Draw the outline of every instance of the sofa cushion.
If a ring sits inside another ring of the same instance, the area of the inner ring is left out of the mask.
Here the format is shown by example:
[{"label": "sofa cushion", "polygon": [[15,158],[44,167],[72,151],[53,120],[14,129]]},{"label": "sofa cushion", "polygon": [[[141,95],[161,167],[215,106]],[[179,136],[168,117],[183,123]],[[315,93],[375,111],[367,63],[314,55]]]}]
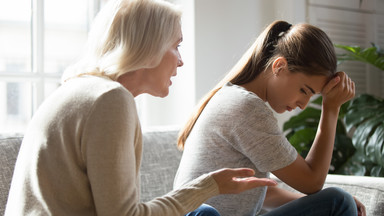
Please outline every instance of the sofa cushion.
[{"label": "sofa cushion", "polygon": [[[380,215],[384,215],[384,178],[380,177],[355,176],[335,175],[328,175],[324,187],[339,187],[352,194],[360,200],[365,206],[367,211],[367,215],[371,215],[373,216]],[[356,187],[357,184],[360,187]]]},{"label": "sofa cushion", "polygon": [[0,215],[3,215],[4,213],[11,181],[12,179],[14,167],[19,150],[22,139],[22,135],[14,135],[10,136],[0,136],[0,174],[1,172],[0,179]]},{"label": "sofa cushion", "polygon": [[141,201],[145,202],[157,197],[162,196],[169,192],[173,189],[173,181],[181,158],[182,152],[177,149],[177,138],[178,130],[171,128],[163,127],[160,129],[153,129],[144,132],[143,141],[143,154],[140,172],[141,172]]},{"label": "sofa cushion", "polygon": [[[338,187],[343,189],[351,194],[357,198],[361,202],[365,205],[368,216],[384,215],[384,178],[380,177],[356,176],[338,175],[328,174],[323,188],[332,187]],[[297,191],[289,186],[282,182],[272,174],[271,177],[279,182],[279,187],[292,191],[297,192]]]}]

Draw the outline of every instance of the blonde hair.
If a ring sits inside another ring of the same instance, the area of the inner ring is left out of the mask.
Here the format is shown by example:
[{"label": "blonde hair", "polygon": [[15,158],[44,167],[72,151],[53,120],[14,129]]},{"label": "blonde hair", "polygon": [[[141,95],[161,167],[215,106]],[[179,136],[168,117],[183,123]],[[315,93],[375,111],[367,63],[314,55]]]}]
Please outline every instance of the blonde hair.
[{"label": "blonde hair", "polygon": [[222,87],[225,83],[230,82],[237,85],[245,84],[252,81],[261,73],[271,66],[274,60],[278,57],[282,57],[286,58],[288,65],[288,69],[292,72],[301,72],[310,75],[324,75],[332,78],[336,72],[336,68],[337,62],[334,48],[332,43],[328,36],[320,29],[310,24],[300,24],[292,25],[284,21],[275,21],[264,30],[249,49],[227,75],[206,95],[202,99],[194,112],[182,129],[179,134],[178,141],[178,148],[183,150],[186,140],[203,110],[210,100]]},{"label": "blonde hair", "polygon": [[68,68],[63,75],[62,82],[70,78],[83,75],[107,76],[113,80],[117,80],[123,74],[144,68],[152,68],[158,65],[167,49],[174,43],[178,36],[181,26],[181,11],[174,4],[160,0],[110,0],[99,13],[96,17],[89,34],[85,52],[81,59],[76,63]]}]

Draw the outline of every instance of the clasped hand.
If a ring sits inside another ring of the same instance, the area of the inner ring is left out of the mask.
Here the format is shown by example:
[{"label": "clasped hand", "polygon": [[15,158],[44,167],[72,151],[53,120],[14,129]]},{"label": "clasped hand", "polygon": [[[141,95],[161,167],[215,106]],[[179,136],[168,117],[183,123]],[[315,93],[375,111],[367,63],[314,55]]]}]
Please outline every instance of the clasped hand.
[{"label": "clasped hand", "polygon": [[343,104],[351,99],[355,96],[355,84],[348,76],[345,72],[337,72],[335,76],[325,85],[321,93],[323,97],[323,106],[327,107],[328,108],[338,108]]}]

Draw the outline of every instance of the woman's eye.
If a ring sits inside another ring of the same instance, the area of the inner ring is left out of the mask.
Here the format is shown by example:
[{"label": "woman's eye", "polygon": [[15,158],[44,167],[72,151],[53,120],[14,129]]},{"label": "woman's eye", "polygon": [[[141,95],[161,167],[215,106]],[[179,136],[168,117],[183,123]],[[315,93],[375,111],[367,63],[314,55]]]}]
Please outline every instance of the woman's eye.
[{"label": "woman's eye", "polygon": [[307,95],[306,91],[302,88],[300,90],[303,94]]}]

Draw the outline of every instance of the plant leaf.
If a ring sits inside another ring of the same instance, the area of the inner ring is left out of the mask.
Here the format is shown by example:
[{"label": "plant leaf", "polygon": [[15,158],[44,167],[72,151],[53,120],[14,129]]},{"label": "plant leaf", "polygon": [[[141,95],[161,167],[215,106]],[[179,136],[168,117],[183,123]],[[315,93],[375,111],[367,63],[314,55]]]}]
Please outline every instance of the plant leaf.
[{"label": "plant leaf", "polygon": [[314,139],[316,133],[316,129],[310,128],[304,128],[304,129],[297,131],[289,138],[289,141],[295,148],[299,153],[300,154],[309,150],[312,143]]},{"label": "plant leaf", "polygon": [[365,152],[368,157],[372,152],[368,152],[366,151],[370,149],[366,149],[369,137],[373,134],[376,127],[383,122],[383,113],[380,117],[382,118],[374,118],[368,119],[363,122],[359,125],[357,127],[353,135],[352,140],[355,147],[357,149],[360,151]]},{"label": "plant leaf", "polygon": [[384,101],[371,95],[363,94],[362,94],[352,100],[349,107],[347,112],[345,115],[345,122],[347,130],[348,132],[352,127],[356,127],[363,122],[368,119],[375,118],[379,115],[383,113],[384,113]]},{"label": "plant leaf", "polygon": [[380,123],[375,129],[373,134],[369,137],[368,142],[366,148],[366,154],[373,162],[378,164],[384,167],[384,154],[383,150],[384,146],[384,123]]},{"label": "plant leaf", "polygon": [[356,53],[360,52],[361,48],[357,46],[350,46],[338,44],[333,45],[338,48],[340,48],[347,51],[352,53]]},{"label": "plant leaf", "polygon": [[286,122],[284,123],[283,127],[283,131],[286,131],[290,129],[295,130],[302,129],[300,128],[307,127],[313,127],[317,128],[317,127],[321,113],[322,112],[318,109],[311,107],[307,107],[306,109],[301,112],[297,115],[292,117]]},{"label": "plant leaf", "polygon": [[348,52],[346,53],[337,55],[337,56],[339,63],[341,63],[345,61],[358,61],[370,64],[384,71],[384,64],[381,63],[384,61],[384,56],[381,55],[380,49],[379,47],[374,45],[371,47],[361,50],[361,48],[357,46],[349,46],[337,44],[333,45],[338,48],[340,48]]},{"label": "plant leaf", "polygon": [[312,103],[318,105],[322,105],[322,96],[317,97],[316,99],[311,102]]},{"label": "plant leaf", "polygon": [[363,176],[366,174],[367,170],[363,163],[365,156],[360,152],[356,152],[353,156],[349,158],[347,162],[340,167],[335,173],[337,174],[348,175],[352,175]]},{"label": "plant leaf", "polygon": [[334,147],[332,158],[331,162],[332,168],[330,168],[330,173],[334,173],[338,170],[339,170],[341,166],[347,162],[349,158],[353,155],[356,150],[353,146],[351,138],[350,138],[343,134],[336,133]]},{"label": "plant leaf", "polygon": [[370,174],[372,176],[380,177],[384,177],[384,167],[380,166],[376,166],[372,167]]}]

